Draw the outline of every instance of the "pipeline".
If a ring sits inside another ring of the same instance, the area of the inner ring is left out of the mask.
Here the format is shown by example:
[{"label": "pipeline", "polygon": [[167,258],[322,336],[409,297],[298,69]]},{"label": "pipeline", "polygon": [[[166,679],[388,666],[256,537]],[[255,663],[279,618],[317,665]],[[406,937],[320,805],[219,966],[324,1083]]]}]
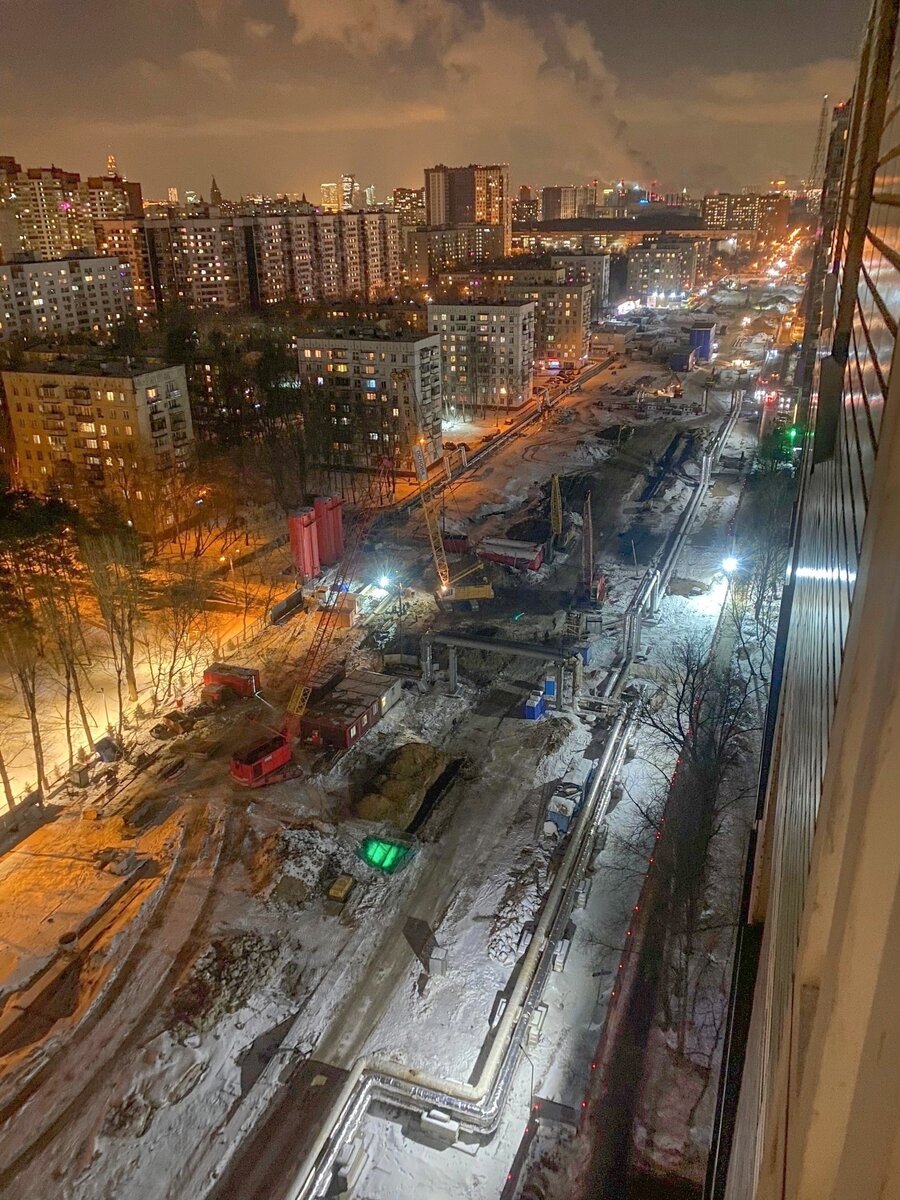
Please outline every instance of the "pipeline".
[{"label": "pipeline", "polygon": [[335,1115],[318,1136],[292,1184],[286,1200],[303,1200],[320,1195],[330,1182],[342,1146],[352,1137],[372,1103],[380,1100],[411,1111],[427,1112],[435,1108],[452,1116],[466,1131],[487,1137],[496,1130],[516,1069],[521,1046],[552,967],[552,955],[566,928],[574,901],[573,883],[581,876],[593,846],[595,829],[606,813],[612,781],[622,762],[634,715],[630,707],[617,714],[602,756],[590,778],[584,804],[560,868],[553,883],[478,1081],[468,1085],[441,1079],[388,1060],[358,1059],[332,1109]]},{"label": "pipeline", "polygon": [[680,517],[674,536],[662,562],[648,567],[624,614],[622,663],[618,671],[610,675],[603,689],[602,698],[606,700],[616,700],[624,687],[632,662],[641,645],[641,622],[646,612],[652,614],[657,611],[662,594],[670,579],[693,525],[694,520],[709,486],[712,470],[735,426],[739,413],[739,403],[735,397],[728,416],[719,429],[711,447],[704,453],[696,486]]}]

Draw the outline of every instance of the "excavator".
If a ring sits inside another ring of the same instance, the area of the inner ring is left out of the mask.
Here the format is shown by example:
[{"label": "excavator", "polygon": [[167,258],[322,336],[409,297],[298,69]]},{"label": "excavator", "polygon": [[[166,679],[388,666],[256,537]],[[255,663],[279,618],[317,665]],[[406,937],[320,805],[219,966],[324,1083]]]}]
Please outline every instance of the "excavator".
[{"label": "excavator", "polygon": [[339,624],[346,594],[355,575],[361,550],[383,499],[393,494],[394,464],[389,458],[382,458],[371,480],[367,495],[348,534],[344,555],[338,567],[337,576],[319,613],[311,642],[293,689],[280,728],[231,757],[230,774],[233,781],[243,786],[256,787],[282,780],[293,774],[293,743],[300,733],[301,725],[316,680],[329,665],[332,641]]},{"label": "excavator", "polygon": [[420,501],[434,562],[438,585],[435,596],[439,605],[457,602],[475,602],[494,598],[493,586],[486,578],[461,587],[460,582],[479,571],[483,572],[483,566],[479,563],[469,567],[451,579],[447,555],[433,494],[428,485],[428,476],[424,450],[427,440],[421,409],[409,370],[403,369],[391,372],[391,382],[397,396],[399,410],[405,417],[407,439],[411,449],[413,465],[420,488]]}]

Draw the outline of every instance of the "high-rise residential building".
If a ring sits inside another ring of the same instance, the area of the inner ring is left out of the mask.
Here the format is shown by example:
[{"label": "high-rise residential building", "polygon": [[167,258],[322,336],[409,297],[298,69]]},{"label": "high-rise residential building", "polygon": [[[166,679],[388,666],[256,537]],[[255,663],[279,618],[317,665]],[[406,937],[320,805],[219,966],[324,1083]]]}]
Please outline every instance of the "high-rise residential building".
[{"label": "high-rise residential building", "polygon": [[[427,466],[439,460],[443,453],[441,437],[442,390],[439,337],[405,330],[388,333],[376,328],[368,332],[333,329],[324,334],[297,338],[299,372],[309,400],[306,418],[310,456],[321,466],[369,470],[388,457],[400,471],[412,471],[412,447],[422,435]],[[421,430],[410,425],[409,415],[400,405],[391,373],[407,369],[420,411]]]},{"label": "high-rise residential building", "polygon": [[106,173],[108,177],[113,178],[118,177],[118,170],[117,159],[115,155],[110,152],[107,156],[107,169]]},{"label": "high-rise residential building", "polygon": [[576,196],[577,190],[574,185],[542,187],[540,194],[540,221],[573,219],[577,216],[576,205]]},{"label": "high-rise residential building", "polygon": [[414,189],[404,188],[395,188],[392,193],[392,208],[394,212],[398,216],[403,227],[415,227],[426,224],[425,198],[425,188]]},{"label": "high-rise residential building", "polygon": [[783,237],[787,232],[790,213],[790,196],[780,193],[746,193],[736,194],[719,193],[704,196],[702,210],[703,219],[708,228],[757,230],[765,241]]},{"label": "high-rise residential building", "polygon": [[424,286],[444,271],[458,267],[473,266],[502,256],[506,237],[502,226],[467,225],[445,228],[419,228],[405,230],[403,257],[404,273],[408,282]]},{"label": "high-rise residential building", "polygon": [[603,310],[609,305],[610,254],[604,253],[596,253],[575,252],[564,254],[552,254],[550,258],[551,266],[564,269],[566,283],[574,283],[589,284],[591,288],[590,317],[592,323],[600,320]]},{"label": "high-rise residential building", "polygon": [[12,158],[0,159],[0,231],[4,244],[4,256],[8,259],[19,253],[29,253],[45,260],[54,260],[73,250],[95,250],[95,242],[92,222],[91,197],[88,185],[78,174],[55,167],[23,170]]},{"label": "high-rise residential building", "polygon": [[340,208],[342,212],[348,212],[352,211],[356,204],[356,198],[359,192],[359,185],[353,174],[341,174],[340,181]]},{"label": "high-rise residential building", "polygon": [[590,284],[564,283],[561,270],[558,278],[552,282],[528,282],[517,281],[503,284],[501,294],[509,301],[525,302],[533,301],[535,305],[535,360],[540,367],[554,366],[573,367],[582,365],[587,360],[589,347],[591,299],[592,289]]},{"label": "high-rise residential building", "polygon": [[566,269],[543,262],[524,263],[518,259],[489,264],[478,270],[444,272],[437,281],[441,296],[519,304],[534,303],[534,352],[537,363],[542,367],[552,364],[571,366],[579,365],[587,359],[589,346],[592,285],[587,282],[566,282]]},{"label": "high-rise residential building", "polygon": [[598,215],[599,200],[603,197],[598,182],[595,180],[588,184],[575,186],[575,218],[594,218]]},{"label": "high-rise residential building", "polygon": [[167,190],[167,199],[169,204],[177,205],[179,202],[179,195],[177,187],[169,187]]},{"label": "high-rise residential building", "polygon": [[221,216],[208,211],[188,216],[171,215],[146,219],[146,227],[157,305],[178,301],[195,308],[213,307],[231,309],[250,305],[250,287],[244,227],[237,218]]},{"label": "high-rise residential building", "polygon": [[439,302],[428,305],[428,325],[431,332],[440,336],[444,404],[446,412],[462,412],[482,408],[518,408],[531,398],[533,378],[535,310],[534,302],[508,303],[479,300],[470,302],[452,303]]},{"label": "high-rise residential building", "polygon": [[156,298],[145,221],[143,217],[95,220],[94,228],[98,254],[116,259],[130,269],[133,304],[138,317],[142,318],[156,309]]},{"label": "high-rise residential building", "polygon": [[146,219],[151,275],[157,304],[180,300],[192,307],[262,307],[289,299],[301,301],[357,297],[375,301],[395,294],[401,282],[399,217],[390,212],[315,213],[302,203],[275,211],[258,210],[227,216],[210,207],[187,216],[169,215]]},{"label": "high-rise residential building", "polygon": [[140,183],[126,181],[121,176],[107,176],[89,177],[86,181],[90,214],[94,221],[123,218],[139,218],[143,216],[143,206],[142,189]]},{"label": "high-rise residential building", "polygon": [[377,203],[376,190],[374,183],[366,186],[363,193],[365,206],[367,208],[375,208]]},{"label": "high-rise residential building", "polygon": [[341,207],[340,196],[340,189],[338,183],[324,183],[320,185],[321,201],[321,208],[326,212],[339,212]]},{"label": "high-rise residential building", "polygon": [[900,1183],[898,971],[900,967],[900,826],[898,811],[900,695],[900,602],[897,551],[900,540],[900,392],[896,323],[900,290],[900,209],[896,197],[900,51],[897,0],[874,0],[867,23],[849,120],[834,126],[829,163],[843,162],[842,180],[828,203],[826,178],[821,227],[834,227],[815,284],[822,299],[811,392],[801,395],[802,446],[798,495],[763,746],[763,765],[744,890],[726,1053],[706,1196],[713,1200],[851,1200],[898,1195]]},{"label": "high-rise residential building", "polygon": [[512,209],[508,164],[479,165],[473,164],[463,167],[449,167],[439,164],[425,170],[426,224],[431,227],[477,224],[501,227],[504,231],[504,254],[509,254],[511,247]]},{"label": "high-rise residential building", "polygon": [[64,258],[53,260],[24,259],[0,265],[0,341],[16,336],[40,337],[80,333],[108,334],[135,312],[130,269],[117,258],[73,253]]},{"label": "high-rise residential building", "polygon": [[645,237],[640,244],[630,248],[628,252],[627,281],[627,293],[630,298],[653,303],[665,300],[684,299],[694,288],[697,280],[699,256],[697,241],[687,238],[661,235]]},{"label": "high-rise residential building", "polygon": [[532,224],[538,220],[540,215],[540,205],[539,194],[533,190],[530,186],[523,184],[519,188],[516,198],[513,203],[513,221],[524,224]]},{"label": "high-rise residential building", "polygon": [[149,493],[159,472],[173,471],[188,463],[194,434],[183,366],[155,367],[65,360],[46,366],[2,372],[3,387],[15,445],[14,478],[17,485],[40,493],[58,489],[63,497],[77,503],[102,495],[118,503],[139,529],[147,525]]}]

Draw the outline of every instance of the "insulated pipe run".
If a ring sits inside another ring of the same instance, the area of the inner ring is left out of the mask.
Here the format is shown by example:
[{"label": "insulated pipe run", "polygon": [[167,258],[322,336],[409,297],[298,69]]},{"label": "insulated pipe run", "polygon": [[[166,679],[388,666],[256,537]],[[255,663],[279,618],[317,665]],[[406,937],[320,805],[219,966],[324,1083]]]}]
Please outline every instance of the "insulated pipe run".
[{"label": "insulated pipe run", "polygon": [[574,900],[573,884],[581,875],[592,847],[595,828],[605,813],[613,778],[622,762],[634,715],[630,708],[619,713],[588,787],[584,804],[559,871],[549,893],[477,1083],[470,1085],[442,1079],[389,1060],[360,1058],[354,1066],[334,1106],[338,1114],[329,1129],[320,1131],[285,1200],[306,1200],[320,1195],[331,1179],[339,1151],[353,1133],[373,1101],[378,1099],[424,1113],[434,1108],[446,1111],[475,1133],[488,1134],[495,1130],[515,1071],[520,1045],[551,967],[553,950],[567,923]]}]

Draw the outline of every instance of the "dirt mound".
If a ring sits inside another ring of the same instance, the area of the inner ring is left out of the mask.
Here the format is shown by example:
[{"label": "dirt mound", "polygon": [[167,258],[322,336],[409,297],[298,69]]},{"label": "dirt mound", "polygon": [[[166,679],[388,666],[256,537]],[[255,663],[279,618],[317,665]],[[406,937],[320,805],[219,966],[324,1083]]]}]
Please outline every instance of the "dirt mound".
[{"label": "dirt mound", "polygon": [[550,881],[550,851],[543,843],[523,849],[508,874],[506,886],[491,924],[488,942],[488,953],[492,959],[506,964],[514,962],[524,925],[535,918]]},{"label": "dirt mound", "polygon": [[363,797],[357,807],[357,815],[363,819],[373,821],[388,821],[403,830],[413,819],[430,787],[450,763],[449,756],[425,742],[409,742],[393,751],[385,761],[382,771],[374,781],[373,790]]},{"label": "dirt mound", "polygon": [[274,944],[269,940],[252,933],[239,933],[214,940],[202,956],[197,960],[189,977],[176,991],[171,1001],[167,1015],[167,1022],[176,1039],[208,1030],[222,1017],[243,1007],[256,988],[272,971],[276,955]]}]

